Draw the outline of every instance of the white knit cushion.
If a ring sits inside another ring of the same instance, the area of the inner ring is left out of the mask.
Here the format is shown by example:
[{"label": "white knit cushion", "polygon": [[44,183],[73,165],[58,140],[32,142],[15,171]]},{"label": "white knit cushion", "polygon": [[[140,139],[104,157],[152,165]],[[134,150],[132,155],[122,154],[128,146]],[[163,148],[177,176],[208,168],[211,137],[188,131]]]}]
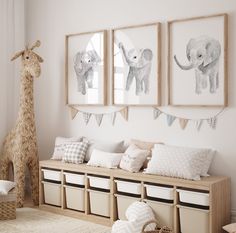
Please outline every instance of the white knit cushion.
[{"label": "white knit cushion", "polygon": [[94,149],[96,149],[107,152],[116,153],[122,153],[124,152],[126,148],[124,150],[124,141],[114,142],[105,142],[97,140],[89,140],[89,147],[86,154],[85,160],[87,163],[90,159],[92,153]]},{"label": "white knit cushion", "polygon": [[121,160],[120,164],[120,168],[132,172],[138,172],[141,168],[143,165],[143,164],[150,152],[150,151],[141,149],[134,144],[131,144],[125,152]]},{"label": "white knit cushion", "polygon": [[66,144],[65,147],[65,152],[63,158],[63,162],[71,163],[80,164],[84,162],[84,160],[88,146],[88,142],[73,142],[75,143]]},{"label": "white knit cushion", "polygon": [[200,176],[202,172],[202,167],[204,163],[207,159],[210,149],[204,149],[192,148],[172,146],[157,144],[154,148],[152,152],[152,157],[150,161],[146,170],[146,173],[156,174],[166,176],[176,177],[188,179],[193,180],[200,180]]},{"label": "white knit cushion", "polygon": [[9,181],[5,180],[0,180],[0,195],[7,195],[9,191],[15,187],[16,185],[16,183],[14,182]]},{"label": "white knit cushion", "polygon": [[91,157],[87,165],[92,166],[100,167],[113,168],[117,168],[123,155],[123,153],[114,153],[106,152],[96,149],[94,149],[91,155]]},{"label": "white knit cushion", "polygon": [[82,139],[82,137],[73,137],[69,138],[61,137],[56,137],[55,142],[54,150],[53,155],[51,159],[56,160],[62,160],[63,156],[64,156],[65,148],[66,145],[71,143],[74,142],[80,142]]}]

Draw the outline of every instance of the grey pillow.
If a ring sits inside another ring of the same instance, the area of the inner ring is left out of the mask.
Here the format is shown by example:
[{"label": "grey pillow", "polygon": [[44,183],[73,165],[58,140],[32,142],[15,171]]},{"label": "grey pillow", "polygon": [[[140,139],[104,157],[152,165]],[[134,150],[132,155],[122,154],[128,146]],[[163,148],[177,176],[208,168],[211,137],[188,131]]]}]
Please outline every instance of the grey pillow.
[{"label": "grey pillow", "polygon": [[105,142],[97,140],[90,140],[88,149],[86,153],[85,160],[87,162],[89,161],[93,150],[96,149],[101,150],[105,152],[118,153],[123,153],[125,151],[124,142],[125,141],[113,142]]}]

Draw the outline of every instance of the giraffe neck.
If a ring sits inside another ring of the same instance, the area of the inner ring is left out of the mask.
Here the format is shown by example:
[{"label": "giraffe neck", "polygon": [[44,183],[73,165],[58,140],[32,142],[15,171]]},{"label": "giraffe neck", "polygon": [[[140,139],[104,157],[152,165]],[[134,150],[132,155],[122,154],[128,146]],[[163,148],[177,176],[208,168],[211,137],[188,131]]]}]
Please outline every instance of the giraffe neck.
[{"label": "giraffe neck", "polygon": [[34,78],[27,72],[22,72],[21,78],[20,95],[20,106],[18,114],[18,119],[17,123],[20,125],[25,124],[30,124],[28,123],[35,125],[34,112],[34,107],[33,88],[33,80]]}]

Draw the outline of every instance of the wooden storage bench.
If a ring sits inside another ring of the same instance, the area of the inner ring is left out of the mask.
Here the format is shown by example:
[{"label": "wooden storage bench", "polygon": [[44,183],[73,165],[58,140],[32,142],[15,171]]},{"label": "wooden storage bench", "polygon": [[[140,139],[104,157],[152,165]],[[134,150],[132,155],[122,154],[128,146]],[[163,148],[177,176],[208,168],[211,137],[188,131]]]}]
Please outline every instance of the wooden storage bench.
[{"label": "wooden storage bench", "polygon": [[[194,181],[160,176],[140,173],[132,173],[119,169],[110,169],[87,166],[86,164],[70,164],[52,160],[40,161],[40,208],[50,211],[110,226],[118,219],[117,197],[127,197],[145,201],[152,206],[157,217],[170,224],[175,233],[179,233],[184,231],[184,224],[187,220],[180,216],[185,216],[182,210],[191,212],[192,208],[200,213],[202,206],[207,214],[202,217],[205,224],[201,229],[208,233],[222,233],[222,226],[230,223],[230,178],[222,176],[211,176],[202,178],[200,181]],[[117,189],[117,180],[123,180],[127,182],[138,184],[137,194],[132,194],[132,190],[125,192],[119,192]],[[74,192],[78,191],[78,200],[66,200],[66,189],[71,187]],[[92,196],[104,199],[105,205],[101,204],[101,208],[106,208],[99,212],[99,205],[89,198]],[[67,203],[75,203],[81,206],[81,200],[84,200],[83,208],[78,208],[78,210],[67,208]],[[78,183],[72,179],[71,183],[66,182],[66,176],[69,172],[74,177],[78,176]],[[189,203],[189,205],[180,200],[180,194],[186,192],[190,197],[181,197],[185,201]],[[155,206],[161,206],[167,212],[158,213],[158,207],[155,211]],[[98,187],[94,187],[92,178],[98,177]],[[151,197],[156,195],[157,190],[161,191],[161,198]],[[198,206],[194,196],[200,197]],[[190,194],[194,194],[192,200]],[[148,187],[152,188],[147,192]],[[45,197],[45,193],[50,196]],[[201,200],[202,196],[206,199]],[[97,195],[90,195],[94,193]]]}]

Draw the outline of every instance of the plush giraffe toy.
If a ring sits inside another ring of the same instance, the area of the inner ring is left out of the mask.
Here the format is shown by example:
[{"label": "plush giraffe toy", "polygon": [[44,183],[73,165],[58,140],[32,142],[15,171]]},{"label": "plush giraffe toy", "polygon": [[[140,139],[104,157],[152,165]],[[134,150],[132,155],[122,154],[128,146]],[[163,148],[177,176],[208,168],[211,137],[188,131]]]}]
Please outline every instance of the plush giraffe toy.
[{"label": "plush giraffe toy", "polygon": [[31,182],[31,186],[32,198],[35,205],[38,205],[39,193],[39,169],[37,149],[36,132],[34,109],[33,90],[33,81],[35,77],[39,77],[41,72],[40,63],[44,61],[40,56],[33,51],[33,49],[40,46],[40,41],[36,41],[34,45],[30,48],[26,47],[25,50],[18,52],[12,57],[12,61],[21,56],[22,60],[21,78],[20,97],[20,107],[15,127],[10,132],[6,137],[3,144],[3,148],[1,158],[1,168],[0,177],[3,179],[8,179],[9,173],[9,165],[12,163],[14,171],[14,179],[16,183],[17,203],[17,207],[23,207],[24,201],[25,177],[26,167],[28,166]]}]

